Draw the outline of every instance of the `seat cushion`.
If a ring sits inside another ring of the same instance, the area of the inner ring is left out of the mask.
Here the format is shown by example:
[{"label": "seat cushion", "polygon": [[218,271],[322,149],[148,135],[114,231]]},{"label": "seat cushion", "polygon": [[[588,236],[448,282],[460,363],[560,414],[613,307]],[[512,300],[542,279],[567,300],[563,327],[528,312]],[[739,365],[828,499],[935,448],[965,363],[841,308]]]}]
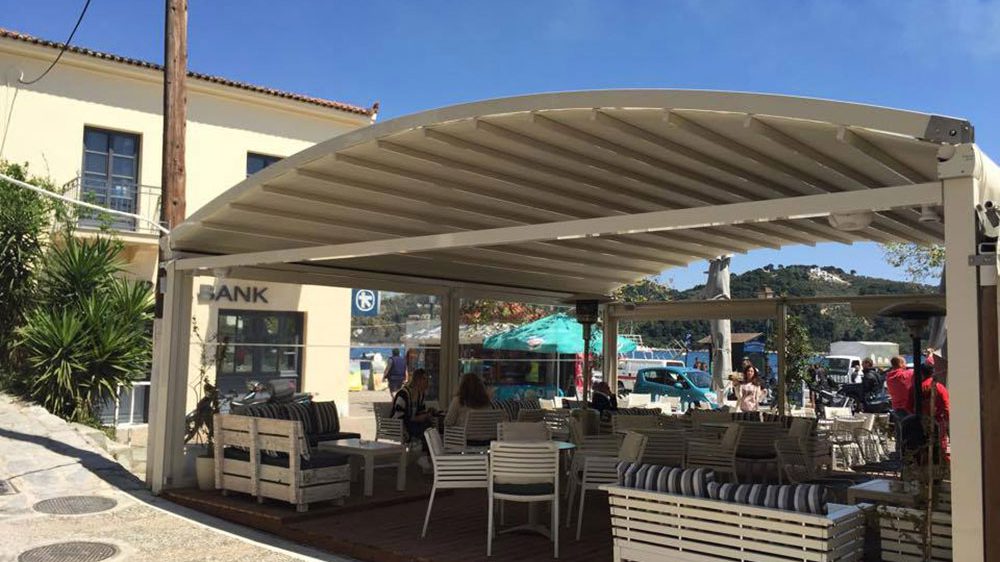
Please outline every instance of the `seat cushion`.
[{"label": "seat cushion", "polygon": [[309,440],[311,447],[321,442],[355,438],[360,439],[360,433],[347,432],[338,432],[334,433],[322,433],[309,435]]},{"label": "seat cushion", "polygon": [[236,413],[242,415],[253,417],[288,420],[289,416],[286,406],[283,404],[274,404],[264,403],[245,406],[239,409]]},{"label": "seat cushion", "polygon": [[288,419],[301,422],[306,435],[310,435],[317,432],[317,424],[312,405],[308,403],[290,403],[285,405],[285,409]]},{"label": "seat cushion", "polygon": [[531,496],[536,495],[546,495],[554,493],[554,485],[550,483],[512,484],[494,483],[493,490],[497,493],[515,495]]},{"label": "seat cushion", "polygon": [[339,418],[336,403],[332,401],[324,402],[313,402],[313,410],[316,422],[316,434],[336,433],[340,433]]},{"label": "seat cushion", "polygon": [[[305,470],[346,465],[349,461],[349,456],[323,451],[313,451],[308,459],[301,459],[300,469]],[[289,468],[289,457],[287,453],[267,454],[261,453],[261,463],[265,465]],[[237,448],[227,446],[224,450],[225,458],[250,462],[250,452]]]}]

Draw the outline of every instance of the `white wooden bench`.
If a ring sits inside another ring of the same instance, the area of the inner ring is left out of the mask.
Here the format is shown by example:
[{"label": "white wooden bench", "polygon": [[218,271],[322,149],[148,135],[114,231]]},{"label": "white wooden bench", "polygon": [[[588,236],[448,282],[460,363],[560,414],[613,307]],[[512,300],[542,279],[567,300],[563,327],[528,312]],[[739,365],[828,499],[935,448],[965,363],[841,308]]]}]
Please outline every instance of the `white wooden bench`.
[{"label": "white wooden bench", "polygon": [[864,542],[865,516],[859,507],[830,504],[828,515],[794,512],[610,485],[602,488],[608,491],[615,561],[657,562],[667,560],[684,562],[711,561],[770,562],[774,561],[849,562],[862,560]]},{"label": "white wooden bench", "polygon": [[236,415],[217,414],[214,421],[215,435],[215,480],[217,489],[254,495],[261,503],[265,497],[288,501],[296,506],[298,511],[306,511],[309,503],[327,500],[337,500],[349,495],[350,470],[348,457],[317,451],[309,452],[309,459],[304,459],[303,454],[309,451],[301,422]]},{"label": "white wooden bench", "polygon": [[[926,511],[909,508],[880,505],[877,509],[881,542],[882,560],[888,562],[918,562],[923,560],[922,524],[916,524],[925,521]],[[945,485],[938,493],[938,501],[932,514],[930,560],[935,562],[952,560],[952,529],[950,485]]]}]

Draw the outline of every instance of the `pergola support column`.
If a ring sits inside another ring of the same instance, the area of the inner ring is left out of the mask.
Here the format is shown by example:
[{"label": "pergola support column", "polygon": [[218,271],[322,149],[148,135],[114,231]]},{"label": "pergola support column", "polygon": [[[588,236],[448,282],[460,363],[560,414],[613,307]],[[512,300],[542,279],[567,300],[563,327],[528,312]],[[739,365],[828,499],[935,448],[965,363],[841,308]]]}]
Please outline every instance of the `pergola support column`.
[{"label": "pergola support column", "polygon": [[461,304],[461,299],[457,290],[449,289],[441,298],[441,329],[439,379],[439,399],[442,405],[446,405],[457,388],[458,381],[460,354],[459,332]]},{"label": "pergola support column", "polygon": [[969,256],[977,254],[977,228],[974,208],[978,198],[978,181],[972,177],[957,177],[943,180],[946,257],[947,266],[945,270],[947,292],[951,297],[946,300],[949,368],[948,387],[952,404],[950,424],[951,454],[952,504],[957,507],[952,513],[954,559],[966,562],[984,561],[984,518],[982,454],[982,411],[980,377],[979,275],[977,267],[969,264]]},{"label": "pergola support column", "polygon": [[192,272],[177,270],[173,261],[165,265],[166,277],[164,303],[163,331],[159,340],[153,342],[158,348],[151,378],[150,413],[148,451],[147,482],[155,495],[166,489],[182,485],[184,462],[184,438],[187,395],[193,288],[193,277]]},{"label": "pergola support column", "polygon": [[603,329],[602,352],[603,356],[602,369],[603,380],[607,383],[612,393],[617,393],[618,383],[618,371],[617,344],[619,324],[617,318],[611,314],[611,307],[604,305],[601,310]]},{"label": "pergola support column", "polygon": [[777,350],[777,402],[779,413],[783,415],[787,412],[787,390],[786,386],[787,372],[787,304],[784,302],[778,302],[777,306],[775,322],[775,338]]}]

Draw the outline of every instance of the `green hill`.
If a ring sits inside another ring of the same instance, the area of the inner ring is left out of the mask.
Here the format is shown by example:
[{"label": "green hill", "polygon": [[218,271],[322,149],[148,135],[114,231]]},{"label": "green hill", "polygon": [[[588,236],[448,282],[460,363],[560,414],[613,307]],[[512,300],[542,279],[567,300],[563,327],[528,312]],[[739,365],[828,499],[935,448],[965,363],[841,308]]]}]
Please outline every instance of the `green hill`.
[{"label": "green hill", "polygon": [[[769,287],[775,295],[796,296],[894,294],[933,292],[936,288],[926,285],[870,277],[837,268],[809,265],[775,266],[770,265],[731,277],[732,298],[755,298],[764,287]],[[844,340],[890,341],[900,343],[905,350],[909,341],[908,333],[900,321],[880,318],[870,319],[853,316],[848,306],[795,306],[790,311],[800,317],[811,335],[814,350],[827,350],[831,341]],[[620,327],[621,333],[636,333],[642,335],[645,344],[657,346],[674,346],[683,341],[688,332],[694,342],[709,333],[708,323],[703,321],[672,321],[668,322],[638,322]],[[635,301],[661,299],[666,293],[676,300],[701,299],[702,285],[682,291],[668,290],[662,284],[652,288],[647,281],[645,291],[623,292]],[[733,319],[733,332],[772,332],[771,322],[766,320],[745,320]],[[650,298],[643,298],[646,294],[655,295]]]}]

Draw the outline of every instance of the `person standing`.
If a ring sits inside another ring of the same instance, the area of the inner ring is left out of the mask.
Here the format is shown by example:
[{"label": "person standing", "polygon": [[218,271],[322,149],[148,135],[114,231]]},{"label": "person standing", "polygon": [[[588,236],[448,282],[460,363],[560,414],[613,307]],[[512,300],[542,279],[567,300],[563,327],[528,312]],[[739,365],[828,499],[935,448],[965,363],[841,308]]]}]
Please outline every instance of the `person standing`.
[{"label": "person standing", "polygon": [[914,413],[913,370],[906,367],[906,359],[900,355],[890,359],[890,369],[886,374],[885,380],[887,391],[890,397],[891,406],[900,420],[907,415]]},{"label": "person standing", "polygon": [[757,368],[753,364],[749,357],[743,357],[741,370],[743,375],[743,383],[758,379],[759,374]]},{"label": "person standing", "polygon": [[739,386],[738,395],[738,412],[754,412],[759,411],[759,404],[764,394],[756,368],[751,367],[750,378],[744,378],[744,382]]},{"label": "person standing", "polygon": [[407,367],[405,358],[401,357],[399,348],[393,348],[391,356],[386,364],[386,368],[384,372],[383,380],[388,383],[391,394],[395,395],[402,388],[407,376]]},{"label": "person standing", "polygon": [[932,400],[932,386],[933,394],[934,418],[936,422],[941,452],[945,460],[950,460],[949,447],[950,401],[950,395],[947,388],[943,382],[947,380],[948,370],[948,362],[942,350],[935,350],[932,355],[933,361],[932,366],[932,374],[923,381],[921,388],[923,396],[922,405],[923,415],[930,415]]},{"label": "person standing", "polygon": [[848,382],[853,384],[854,383],[861,383],[863,379],[863,372],[860,360],[853,360],[851,364],[850,369],[848,375]]}]

